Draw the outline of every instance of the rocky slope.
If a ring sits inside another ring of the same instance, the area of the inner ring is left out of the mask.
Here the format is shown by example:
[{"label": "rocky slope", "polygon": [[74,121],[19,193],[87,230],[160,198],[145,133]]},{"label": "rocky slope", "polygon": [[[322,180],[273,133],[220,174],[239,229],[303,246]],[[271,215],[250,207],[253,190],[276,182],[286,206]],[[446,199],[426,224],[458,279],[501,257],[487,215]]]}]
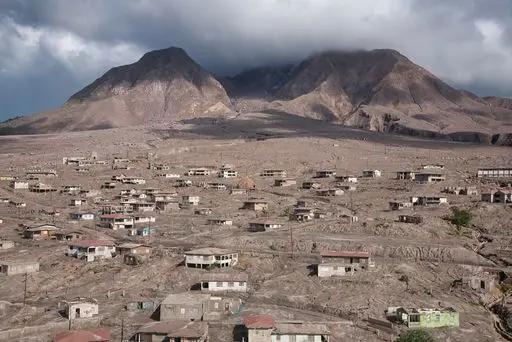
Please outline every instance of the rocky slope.
[{"label": "rocky slope", "polygon": [[172,47],[147,53],[138,61],[132,64],[113,68],[89,85],[75,94],[58,110],[39,114],[35,116],[16,119],[0,125],[0,133],[20,133],[49,132],[96,129],[144,124],[229,112],[230,100],[221,84],[211,75],[189,57],[183,49]]},{"label": "rocky slope", "polygon": [[[489,141],[491,134],[511,131],[509,124],[512,123],[512,107],[504,101],[490,107],[487,100],[465,91],[460,91],[453,88],[394,50],[374,50],[372,51],[346,52],[332,51],[312,56],[290,71],[285,68],[279,74],[274,69],[270,75],[260,72],[249,71],[232,79],[236,85],[241,79],[252,85],[261,84],[263,89],[259,91],[251,88],[251,93],[268,93],[270,100],[259,103],[260,110],[270,108],[300,115],[337,122],[348,125],[371,130],[420,135],[433,137],[451,134],[463,140],[475,133],[484,133]],[[245,98],[251,98],[251,94],[237,93],[230,92],[240,99],[236,102],[247,105],[248,101],[239,100]],[[283,75],[276,79],[275,75]],[[458,132],[471,132],[462,134]]]}]

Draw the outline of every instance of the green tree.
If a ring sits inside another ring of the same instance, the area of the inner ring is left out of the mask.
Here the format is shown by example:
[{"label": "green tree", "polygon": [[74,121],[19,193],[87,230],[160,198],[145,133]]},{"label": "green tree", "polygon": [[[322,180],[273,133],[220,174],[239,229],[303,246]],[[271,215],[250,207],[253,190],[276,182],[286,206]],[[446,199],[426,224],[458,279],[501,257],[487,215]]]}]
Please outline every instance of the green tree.
[{"label": "green tree", "polygon": [[435,342],[434,338],[426,331],[422,330],[409,330],[398,337],[395,341],[396,342]]},{"label": "green tree", "polygon": [[452,212],[452,214],[450,218],[449,217],[450,222],[458,227],[466,227],[470,224],[472,219],[472,215],[468,210],[460,209],[456,207],[452,207],[454,208],[451,208]]}]

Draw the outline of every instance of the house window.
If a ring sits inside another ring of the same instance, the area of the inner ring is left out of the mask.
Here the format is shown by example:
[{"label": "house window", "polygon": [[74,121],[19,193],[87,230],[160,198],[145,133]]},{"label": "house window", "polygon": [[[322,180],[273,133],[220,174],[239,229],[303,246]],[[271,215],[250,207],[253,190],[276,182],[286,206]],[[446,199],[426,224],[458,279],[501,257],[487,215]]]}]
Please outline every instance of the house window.
[{"label": "house window", "polygon": [[308,335],[308,342],[314,342],[315,338],[313,335]]},{"label": "house window", "polygon": [[289,338],[289,342],[296,342],[296,336],[294,335],[290,335]]},{"label": "house window", "polygon": [[246,284],[243,282],[239,282],[239,286],[243,286]]},{"label": "house window", "polygon": [[181,308],[180,311],[181,314],[185,314],[185,310],[186,312],[185,308]]},{"label": "house window", "polygon": [[216,287],[222,287],[223,283],[224,282],[216,282]]},{"label": "house window", "polygon": [[233,287],[234,285],[234,283],[232,282],[228,282],[228,287]]},{"label": "house window", "polygon": [[276,335],[276,341],[281,341],[281,336],[280,335]]}]

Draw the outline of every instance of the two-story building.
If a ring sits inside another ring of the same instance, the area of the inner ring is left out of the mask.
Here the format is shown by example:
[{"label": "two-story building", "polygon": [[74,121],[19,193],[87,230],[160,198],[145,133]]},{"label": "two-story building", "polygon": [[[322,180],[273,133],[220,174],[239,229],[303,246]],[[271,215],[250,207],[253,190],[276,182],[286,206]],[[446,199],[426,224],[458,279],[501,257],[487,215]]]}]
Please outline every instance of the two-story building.
[{"label": "two-story building", "polygon": [[186,267],[191,268],[197,268],[208,269],[230,267],[236,265],[238,262],[238,253],[233,251],[217,248],[210,247],[206,247],[185,252],[185,263]]}]

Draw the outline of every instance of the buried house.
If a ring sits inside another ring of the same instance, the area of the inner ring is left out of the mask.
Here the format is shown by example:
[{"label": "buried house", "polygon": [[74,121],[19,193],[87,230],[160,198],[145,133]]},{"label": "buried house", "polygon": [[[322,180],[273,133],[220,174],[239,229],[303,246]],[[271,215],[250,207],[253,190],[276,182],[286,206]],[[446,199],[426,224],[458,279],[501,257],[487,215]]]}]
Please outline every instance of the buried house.
[{"label": "buried house", "polygon": [[199,293],[183,292],[185,293],[169,294],[161,303],[159,321],[174,320],[191,320],[195,321],[210,320],[214,320],[222,318],[239,311],[242,303],[240,299],[236,298],[226,298],[217,296],[207,293]]},{"label": "buried house", "polygon": [[185,320],[166,320],[168,321],[154,322],[146,324],[139,328],[131,340],[131,341],[144,342],[208,342],[208,325],[206,322]]},{"label": "buried house", "polygon": [[397,321],[405,325],[409,328],[425,329],[426,328],[455,327],[459,327],[459,313],[454,309],[450,307],[437,309],[425,308],[416,309],[415,308],[391,307],[386,310],[386,316],[391,320]]},{"label": "buried house", "polygon": [[353,275],[358,271],[365,270],[375,266],[374,262],[372,261],[368,252],[358,251],[325,251],[320,253],[321,262],[318,266],[318,277],[331,277]]},{"label": "buried house", "polygon": [[243,317],[243,324],[246,330],[246,342],[289,342],[293,341],[300,342],[329,342],[330,333],[325,324],[299,321],[283,322],[276,322],[271,315],[252,315]]}]

